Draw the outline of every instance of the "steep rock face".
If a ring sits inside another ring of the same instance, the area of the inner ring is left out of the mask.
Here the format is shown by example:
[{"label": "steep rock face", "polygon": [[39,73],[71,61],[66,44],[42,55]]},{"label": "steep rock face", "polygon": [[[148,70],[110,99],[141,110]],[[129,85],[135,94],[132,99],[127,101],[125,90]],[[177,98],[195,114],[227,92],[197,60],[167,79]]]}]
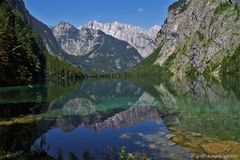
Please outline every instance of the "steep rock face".
[{"label": "steep rock face", "polygon": [[240,22],[240,12],[239,1],[227,0],[180,0],[169,7],[169,15],[165,23],[159,33],[157,39],[158,43],[161,48],[159,55],[154,64],[159,65],[168,69],[174,74],[181,77],[187,74],[195,74],[211,73],[214,75],[218,75],[222,70],[223,61],[228,61],[228,58],[233,56],[235,53],[239,55],[239,53],[234,52],[239,45],[240,36],[239,32]]},{"label": "steep rock face", "polygon": [[110,72],[124,71],[132,67],[141,61],[142,59],[141,55],[131,46],[126,42],[122,41],[110,36],[99,30],[95,30],[88,28],[83,27],[79,30],[70,24],[69,23],[61,22],[60,24],[52,28],[52,31],[58,42],[64,50],[70,55],[75,57],[69,58],[69,61],[74,64],[82,67],[84,71]]},{"label": "steep rock face", "polygon": [[98,38],[100,37],[100,36],[96,30],[91,30],[86,28],[82,28],[79,30],[72,25],[63,21],[56,26],[52,28],[53,35],[56,37],[57,41],[64,51],[70,55],[81,56],[85,55],[93,51],[97,48],[98,45],[101,45]]},{"label": "steep rock face", "polygon": [[155,43],[156,36],[159,31],[161,27],[157,25],[154,26],[147,31],[142,28],[131,25],[119,23],[120,22],[106,23],[100,23],[96,21],[92,21],[86,24],[87,25],[80,26],[80,28],[84,27],[96,30],[100,30],[107,34],[112,36],[116,38],[127,42],[132,46],[137,49],[141,56],[145,58],[146,57],[152,53],[152,52],[156,47],[156,41]]},{"label": "steep rock face", "polygon": [[66,55],[67,55],[58,44],[49,27],[43,23],[38,20],[34,17],[30,15],[31,24],[32,24],[34,30],[39,33],[44,43],[46,48],[50,54],[60,57]]}]

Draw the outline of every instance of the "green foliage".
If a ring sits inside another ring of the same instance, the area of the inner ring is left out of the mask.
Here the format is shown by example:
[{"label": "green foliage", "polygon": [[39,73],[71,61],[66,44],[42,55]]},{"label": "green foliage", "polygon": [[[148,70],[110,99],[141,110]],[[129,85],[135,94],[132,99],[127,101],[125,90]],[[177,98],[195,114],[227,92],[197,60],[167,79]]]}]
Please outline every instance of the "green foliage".
[{"label": "green foliage", "polygon": [[224,75],[235,74],[235,75],[240,74],[240,44],[235,50],[234,54],[232,56],[228,56],[223,59],[221,69],[221,73],[224,77]]},{"label": "green foliage", "polygon": [[46,81],[46,79],[53,79],[74,78],[83,76],[80,69],[66,62],[52,56],[48,54],[40,36],[32,30],[32,25],[24,12],[17,7],[12,9],[5,0],[0,0],[0,64],[0,86],[10,86],[23,85],[37,83]]},{"label": "green foliage", "polygon": [[[44,152],[40,153],[19,153],[19,154],[7,152],[1,149],[0,150],[0,159],[3,160],[27,160],[31,159],[38,160],[55,160],[54,158],[49,156],[45,153]],[[7,158],[8,157],[10,158]]]},{"label": "green foliage", "polygon": [[154,64],[159,57],[159,53],[160,53],[162,47],[160,46],[148,57],[134,67],[129,73],[132,77],[147,76],[160,76],[165,78],[170,77],[170,72],[169,74],[168,69],[162,67],[156,64],[156,65]]},{"label": "green foliage", "polygon": [[236,23],[240,18],[240,5],[236,3],[234,6],[234,12],[235,10],[237,15],[235,21]]},{"label": "green foliage", "polygon": [[0,152],[0,159],[4,159],[8,153],[5,151],[1,149]]},{"label": "green foliage", "polygon": [[158,66],[159,65],[154,65],[155,62],[159,56],[159,53],[161,49],[161,47],[159,47],[148,57],[138,64],[132,69],[130,71],[114,73],[98,73],[94,72],[90,73],[87,74],[87,77],[94,78],[128,78],[134,80],[134,81],[138,79],[138,77],[146,76],[155,77],[158,79],[161,78],[167,79],[168,78],[171,76],[170,72],[169,72],[162,67]]},{"label": "green foliage", "polygon": [[198,70],[192,65],[187,69],[186,73],[187,75],[187,77],[189,80],[194,82],[199,76],[200,74]]},{"label": "green foliage", "polygon": [[150,66],[153,65],[159,56],[160,51],[162,47],[158,47],[154,52],[140,63],[138,64],[134,67],[134,70],[140,70],[145,69],[145,68]]},{"label": "green foliage", "polygon": [[49,54],[46,54],[47,68],[47,79],[50,80],[66,79],[70,79],[83,78],[83,75],[80,68],[78,67],[76,67],[67,62]]},{"label": "green foliage", "polygon": [[201,42],[202,41],[204,40],[204,35],[199,31],[196,32],[198,36],[198,38]]},{"label": "green foliage", "polygon": [[[236,86],[240,86],[240,80],[239,82],[240,76],[240,74],[236,75],[235,74],[233,75],[229,75],[221,76],[221,81],[223,86],[225,90],[232,90],[235,95],[238,99],[239,101],[240,99],[240,87],[236,87]],[[239,139],[240,141],[240,138]]]},{"label": "green foliage", "polygon": [[178,1],[169,6],[168,10],[170,11],[175,10],[180,8],[180,12],[178,13],[184,12],[187,8],[189,4],[190,3],[186,1],[188,0],[178,0]]},{"label": "green foliage", "polygon": [[87,152],[84,152],[83,156],[84,160],[95,160],[94,155],[93,157],[89,151],[85,151]]},{"label": "green foliage", "polygon": [[234,5],[228,2],[223,2],[225,3],[220,3],[220,4],[216,9],[214,13],[217,14],[221,14],[226,11]]},{"label": "green foliage", "polygon": [[182,48],[176,49],[174,53],[171,54],[165,62],[164,65],[165,70],[167,70],[174,64],[174,60],[177,56],[178,55],[185,55],[187,50],[187,45],[184,45]]},{"label": "green foliage", "polygon": [[126,151],[126,147],[122,147],[119,152],[119,160],[150,160],[150,159],[147,155],[143,154],[139,154],[135,153],[137,154],[131,153],[127,153]]},{"label": "green foliage", "polygon": [[0,74],[1,72],[0,82],[1,86],[16,85],[20,85],[24,84],[33,83],[45,78],[44,75],[45,62],[44,57],[42,53],[43,52],[38,44],[38,39],[36,35],[32,31],[29,26],[25,21],[24,17],[19,17],[16,15],[8,4],[8,3],[2,0],[0,2],[0,13],[1,11],[0,20]]},{"label": "green foliage", "polygon": [[206,79],[211,79],[210,75],[211,76],[210,72],[211,73],[217,69],[221,64],[221,62],[215,62],[217,63],[212,63],[207,65],[206,69],[204,70],[203,74]]},{"label": "green foliage", "polygon": [[86,74],[85,72],[85,77],[90,78],[109,78],[107,79],[112,78],[126,78],[131,76],[132,75],[128,72],[117,72],[113,73],[99,72],[87,72]]},{"label": "green foliage", "polygon": [[72,152],[70,152],[69,156],[69,160],[78,160],[77,156]]},{"label": "green foliage", "polygon": [[134,79],[138,79],[138,77],[149,77],[156,78],[167,79],[171,77],[172,75],[169,71],[169,70],[165,68],[158,65],[152,65],[150,66],[149,66],[144,69],[145,68],[141,69],[131,70],[132,71],[128,72],[129,77]]},{"label": "green foliage", "polygon": [[215,10],[214,14],[224,14],[224,12],[227,17],[235,15],[236,17],[235,22],[237,22],[239,20],[240,16],[240,7],[239,3],[235,3],[235,4],[231,2],[232,3],[228,2],[223,2],[225,3],[220,3],[220,4]]},{"label": "green foliage", "polygon": [[180,51],[175,51],[177,52],[172,53],[165,62],[164,64],[165,68],[168,68],[172,66],[170,65],[172,65],[174,60],[179,52]]}]

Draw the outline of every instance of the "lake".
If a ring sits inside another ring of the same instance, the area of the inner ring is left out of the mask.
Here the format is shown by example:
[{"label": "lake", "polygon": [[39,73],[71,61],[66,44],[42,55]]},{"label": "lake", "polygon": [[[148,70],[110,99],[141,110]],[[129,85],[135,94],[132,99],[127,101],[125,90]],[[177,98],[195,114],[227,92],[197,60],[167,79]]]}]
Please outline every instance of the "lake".
[{"label": "lake", "polygon": [[119,152],[126,154],[129,153],[136,155],[145,156],[154,159],[195,159],[199,156],[214,158],[214,157],[240,159],[240,85],[239,81],[232,78],[227,78],[219,80],[207,80],[203,77],[193,80],[176,80],[162,81],[157,78],[153,79],[146,77],[137,80],[117,79],[88,79],[81,81],[73,81],[51,82],[45,85],[41,85],[0,88],[0,158],[19,156],[30,153],[38,154],[43,153],[48,156],[60,159],[119,159]]}]

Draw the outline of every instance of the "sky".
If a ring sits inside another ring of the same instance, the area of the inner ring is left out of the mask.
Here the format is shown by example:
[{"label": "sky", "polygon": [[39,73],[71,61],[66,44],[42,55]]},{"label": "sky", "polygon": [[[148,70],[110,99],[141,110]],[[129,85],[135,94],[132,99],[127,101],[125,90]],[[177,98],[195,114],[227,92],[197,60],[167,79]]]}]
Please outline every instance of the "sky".
[{"label": "sky", "polygon": [[116,21],[123,23],[131,24],[137,26],[147,29],[154,25],[162,25],[167,16],[168,6],[177,0],[24,0],[26,7],[32,15],[41,21],[50,26],[56,26],[60,21],[68,22],[72,24],[77,27],[88,22],[92,20],[96,20],[100,22],[106,23],[110,23]]}]

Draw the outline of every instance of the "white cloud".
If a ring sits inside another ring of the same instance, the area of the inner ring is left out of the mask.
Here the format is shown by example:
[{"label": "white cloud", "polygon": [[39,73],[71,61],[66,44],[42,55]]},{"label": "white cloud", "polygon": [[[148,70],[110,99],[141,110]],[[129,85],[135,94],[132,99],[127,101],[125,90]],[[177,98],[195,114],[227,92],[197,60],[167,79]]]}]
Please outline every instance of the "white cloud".
[{"label": "white cloud", "polygon": [[144,8],[140,8],[139,6],[138,11],[138,12],[143,13],[144,12]]}]

